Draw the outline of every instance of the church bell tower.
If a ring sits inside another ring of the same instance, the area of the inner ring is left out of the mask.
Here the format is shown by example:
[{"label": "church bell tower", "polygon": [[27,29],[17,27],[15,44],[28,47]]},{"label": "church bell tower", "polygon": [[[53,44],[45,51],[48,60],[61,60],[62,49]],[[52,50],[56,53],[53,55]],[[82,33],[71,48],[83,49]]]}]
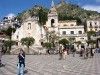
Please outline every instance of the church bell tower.
[{"label": "church bell tower", "polygon": [[48,13],[48,20],[46,24],[47,28],[51,31],[52,30],[54,30],[56,33],[58,29],[58,16],[56,8],[53,0],[52,0],[51,7]]}]

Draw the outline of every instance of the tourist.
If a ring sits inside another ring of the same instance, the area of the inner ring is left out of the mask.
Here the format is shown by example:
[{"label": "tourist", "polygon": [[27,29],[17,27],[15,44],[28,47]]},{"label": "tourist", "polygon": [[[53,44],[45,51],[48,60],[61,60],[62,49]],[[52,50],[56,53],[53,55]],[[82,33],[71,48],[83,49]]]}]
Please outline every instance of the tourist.
[{"label": "tourist", "polygon": [[99,53],[99,48],[96,48],[96,53]]},{"label": "tourist", "polygon": [[67,55],[67,51],[68,51],[66,47],[64,47],[63,50],[63,59],[65,59]]},{"label": "tourist", "polygon": [[94,58],[93,57],[94,55],[93,51],[93,48],[90,48],[90,57]]},{"label": "tourist", "polygon": [[59,60],[63,59],[63,47],[60,43],[59,50],[59,58],[60,56]]},{"label": "tourist", "polygon": [[18,57],[19,61],[17,67],[18,65],[18,75],[24,75],[25,62],[25,53],[21,48],[20,50],[20,54],[19,52]]},{"label": "tourist", "polygon": [[73,57],[75,57],[76,49],[74,47],[72,51]]},{"label": "tourist", "polygon": [[87,47],[85,53],[86,51],[86,58],[88,58],[89,57],[90,49],[91,48]]},{"label": "tourist", "polygon": [[84,48],[81,48],[80,53],[80,57],[83,57],[84,52]]},{"label": "tourist", "polygon": [[50,50],[48,49],[46,52],[46,54],[50,54]]}]

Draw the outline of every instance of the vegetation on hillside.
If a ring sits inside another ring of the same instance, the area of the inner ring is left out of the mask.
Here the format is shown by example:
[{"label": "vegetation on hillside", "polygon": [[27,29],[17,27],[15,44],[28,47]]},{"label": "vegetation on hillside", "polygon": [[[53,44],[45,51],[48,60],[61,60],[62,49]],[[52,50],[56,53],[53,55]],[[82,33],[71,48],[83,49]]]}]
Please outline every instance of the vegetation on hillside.
[{"label": "vegetation on hillside", "polygon": [[76,21],[80,24],[83,24],[84,23],[86,19],[91,19],[95,18],[100,17],[100,13],[99,13],[96,11],[94,11],[86,10],[82,8],[77,5],[70,4],[64,3],[65,4],[61,4],[57,5],[57,9],[59,16],[59,20],[78,20]]},{"label": "vegetation on hillside", "polygon": [[[100,17],[100,13],[99,13],[96,11],[94,11],[86,10],[77,5],[67,3],[63,3],[63,5],[61,2],[60,4],[56,5],[57,13],[58,11],[58,16],[59,20],[77,20],[78,24],[83,24],[86,20],[87,19],[91,19]],[[47,16],[45,16],[47,15],[49,9],[45,8],[46,7],[37,6],[35,5],[34,7],[28,10],[24,11],[21,13],[19,13],[17,17],[21,22],[28,17],[31,16],[31,17],[35,15],[38,16],[39,16],[38,12],[39,12],[42,7],[42,11],[45,13],[47,14],[46,15],[44,16],[45,18],[43,19],[47,19]]]}]

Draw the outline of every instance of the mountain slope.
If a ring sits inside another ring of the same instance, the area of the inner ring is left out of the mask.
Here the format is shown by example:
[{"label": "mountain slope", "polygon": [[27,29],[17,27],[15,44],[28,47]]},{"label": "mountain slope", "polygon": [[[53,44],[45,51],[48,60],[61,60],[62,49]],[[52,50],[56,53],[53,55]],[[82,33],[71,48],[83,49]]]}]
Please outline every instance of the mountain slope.
[{"label": "mountain slope", "polygon": [[64,3],[63,4],[59,4],[55,7],[57,7],[57,9],[59,16],[59,20],[71,19],[75,19],[78,20],[76,19],[80,20],[79,19],[83,22],[87,19],[92,19],[100,17],[100,13],[99,13],[96,11],[92,11],[86,10],[82,8],[77,5],[70,4]]},{"label": "mountain slope", "polygon": [[[60,20],[77,20],[79,24],[83,24],[84,23],[86,19],[92,19],[100,17],[100,13],[96,12],[97,11],[92,11],[86,10],[82,8],[77,5],[70,4],[66,3],[59,3],[61,4],[57,4],[56,7],[58,13],[59,19]],[[18,14],[17,18],[21,21],[22,21],[28,17],[31,16],[37,15],[38,17],[38,12],[41,7],[42,6],[35,6],[32,8],[27,10],[22,12],[23,13]],[[45,12],[49,12],[47,11],[50,10],[44,7],[42,7]]]}]

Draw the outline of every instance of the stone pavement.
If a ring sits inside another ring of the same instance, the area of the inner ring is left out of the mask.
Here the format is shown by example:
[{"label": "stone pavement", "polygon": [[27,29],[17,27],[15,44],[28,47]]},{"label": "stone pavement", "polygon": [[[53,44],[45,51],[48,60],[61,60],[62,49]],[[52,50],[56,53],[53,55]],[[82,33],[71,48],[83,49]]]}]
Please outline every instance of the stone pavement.
[{"label": "stone pavement", "polygon": [[[28,73],[24,75],[100,75],[100,54],[95,54],[94,58],[85,59],[81,58],[77,55],[74,57],[72,57],[72,55],[67,56],[66,60],[58,60],[59,56],[57,55],[27,55],[26,58],[26,68],[28,71]],[[0,75],[18,75],[16,74],[17,70],[17,65],[16,67],[17,61],[18,63],[17,56],[15,55],[7,55],[3,56],[3,62],[7,65],[4,67],[0,68]]]}]

